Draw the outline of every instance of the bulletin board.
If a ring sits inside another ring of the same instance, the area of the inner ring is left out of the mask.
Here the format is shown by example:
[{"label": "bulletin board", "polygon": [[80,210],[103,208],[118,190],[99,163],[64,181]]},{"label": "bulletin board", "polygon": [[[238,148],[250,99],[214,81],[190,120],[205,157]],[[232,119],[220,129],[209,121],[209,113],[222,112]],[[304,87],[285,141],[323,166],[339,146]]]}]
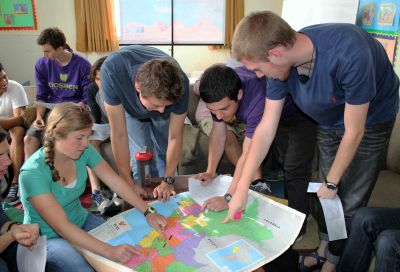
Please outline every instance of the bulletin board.
[{"label": "bulletin board", "polygon": [[0,0],[0,30],[37,30],[36,14],[34,0]]},{"label": "bulletin board", "polygon": [[384,47],[392,64],[395,62],[398,40],[400,33],[399,23],[400,19],[400,0],[360,0],[357,16],[357,25],[373,35]]}]

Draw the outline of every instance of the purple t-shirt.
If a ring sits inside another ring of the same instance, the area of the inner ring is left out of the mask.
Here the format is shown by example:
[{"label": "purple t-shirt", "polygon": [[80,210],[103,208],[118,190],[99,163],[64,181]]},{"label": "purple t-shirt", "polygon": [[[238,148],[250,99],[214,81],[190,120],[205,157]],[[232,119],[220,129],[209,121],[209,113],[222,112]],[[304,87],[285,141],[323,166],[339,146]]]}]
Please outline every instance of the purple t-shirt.
[{"label": "purple t-shirt", "polygon": [[36,94],[36,100],[39,100],[50,103],[75,102],[83,102],[87,105],[87,90],[90,83],[91,83],[88,77],[90,71],[91,65],[85,58],[73,53],[71,60],[66,66],[61,67],[57,61],[42,57],[35,63],[35,76],[37,89]]},{"label": "purple t-shirt", "polygon": [[[242,81],[242,85],[243,95],[237,111],[235,115],[237,121],[244,123],[246,127],[245,132],[245,137],[252,139],[255,130],[262,118],[265,106],[266,94],[266,78],[258,78],[255,73],[242,66],[235,69],[236,72]],[[297,111],[297,108],[294,104],[290,96],[287,96],[285,102],[282,114],[280,119],[285,119]],[[213,121],[220,121],[215,117],[212,113]]]},{"label": "purple t-shirt", "polygon": [[237,121],[245,123],[246,127],[245,136],[251,139],[254,133],[257,126],[261,120],[264,111],[266,95],[266,82],[264,78],[258,78],[254,72],[250,71],[243,67],[239,67],[234,70],[239,76],[242,81],[242,85],[243,95],[241,100],[237,111],[235,115]]}]

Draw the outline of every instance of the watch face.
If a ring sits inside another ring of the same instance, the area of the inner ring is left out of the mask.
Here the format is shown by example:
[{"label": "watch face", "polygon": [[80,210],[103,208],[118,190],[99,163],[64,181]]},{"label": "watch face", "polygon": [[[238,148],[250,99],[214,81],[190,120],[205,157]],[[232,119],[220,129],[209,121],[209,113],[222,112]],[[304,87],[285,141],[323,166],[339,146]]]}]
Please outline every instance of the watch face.
[{"label": "watch face", "polygon": [[164,181],[168,184],[170,184],[168,185],[174,184],[175,179],[172,177],[165,177]]},{"label": "watch face", "polygon": [[232,197],[230,194],[225,194],[224,196],[225,200],[229,203],[231,201]]},{"label": "watch face", "polygon": [[144,213],[144,216],[148,216],[147,215],[156,213],[156,209],[154,207],[150,206]]}]

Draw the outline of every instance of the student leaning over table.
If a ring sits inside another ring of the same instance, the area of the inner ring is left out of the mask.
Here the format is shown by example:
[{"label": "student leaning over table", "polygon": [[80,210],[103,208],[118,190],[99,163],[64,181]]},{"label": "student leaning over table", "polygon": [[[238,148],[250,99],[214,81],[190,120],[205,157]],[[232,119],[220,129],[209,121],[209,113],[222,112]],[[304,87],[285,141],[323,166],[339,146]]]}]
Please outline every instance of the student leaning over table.
[{"label": "student leaning over table", "polygon": [[[333,199],[338,195],[342,202],[346,224],[349,228],[353,216],[357,210],[367,204],[379,173],[385,164],[387,149],[394,122],[399,108],[399,80],[382,45],[368,33],[357,26],[350,24],[324,24],[309,26],[296,33],[280,16],[268,11],[264,11],[250,14],[240,22],[234,33],[232,50],[234,57],[259,76],[266,76],[268,80],[267,98],[263,117],[255,132],[235,194],[229,204],[229,213],[227,220],[232,219],[235,213],[244,209],[251,177],[267,153],[274,138],[286,95],[290,94],[298,107],[319,124],[317,136],[319,156],[319,171],[324,182],[316,193],[320,199]],[[300,263],[300,271],[334,271],[344,247],[346,240],[329,241],[325,220],[320,220],[319,224],[321,241],[318,250],[305,256]]]},{"label": "student leaning over table", "polygon": [[[139,176],[135,159],[135,152],[145,149],[153,151],[154,157],[152,161],[151,172],[152,177],[164,177],[162,182],[153,190],[153,196],[163,201],[169,200],[171,196],[175,196],[174,177],[181,155],[183,140],[184,121],[187,115],[189,91],[189,82],[187,77],[175,60],[160,50],[149,46],[132,45],[124,47],[108,56],[103,65],[100,74],[105,108],[110,126],[110,137],[113,155],[120,175],[127,181],[133,183],[132,175],[137,180]],[[144,193],[143,189],[138,184],[135,189],[140,193]]]},{"label": "student leaning over table", "polygon": [[109,187],[128,202],[144,213],[146,221],[158,231],[166,225],[166,220],[140,198],[135,192],[133,188],[113,171],[92,146],[87,143],[92,131],[93,121],[86,107],[70,102],[66,102],[56,106],[50,113],[44,135],[44,146],[32,155],[25,163],[21,170],[20,178],[21,186],[21,198],[25,211],[24,223],[39,223],[42,234],[47,236],[47,271],[93,271],[93,269],[75,249],[71,244],[77,245],[83,248],[112,260],[123,263],[128,261],[135,254],[141,254],[138,250],[129,245],[111,246],[91,236],[87,232],[103,223],[104,220],[90,213],[82,207],[79,199],[86,187],[87,174],[86,167],[91,168],[98,177]]}]

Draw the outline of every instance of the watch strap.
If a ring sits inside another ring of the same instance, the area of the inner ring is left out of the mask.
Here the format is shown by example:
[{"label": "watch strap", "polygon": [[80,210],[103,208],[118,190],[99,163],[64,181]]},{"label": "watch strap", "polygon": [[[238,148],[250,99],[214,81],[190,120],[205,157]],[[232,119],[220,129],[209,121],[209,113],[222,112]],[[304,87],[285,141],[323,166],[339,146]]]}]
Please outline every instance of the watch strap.
[{"label": "watch strap", "polygon": [[228,203],[231,201],[232,197],[232,195],[228,193],[227,192],[224,196],[225,201]]},{"label": "watch strap", "polygon": [[157,212],[155,208],[151,206],[143,213],[145,217],[150,214],[153,214]]},{"label": "watch strap", "polygon": [[11,231],[12,226],[16,224],[17,225],[21,225],[21,223],[19,222],[14,221],[10,223],[7,228],[7,232]]},{"label": "watch strap", "polygon": [[326,187],[330,190],[335,190],[337,189],[338,185],[332,182],[330,182],[325,179],[324,184],[325,182]]}]

